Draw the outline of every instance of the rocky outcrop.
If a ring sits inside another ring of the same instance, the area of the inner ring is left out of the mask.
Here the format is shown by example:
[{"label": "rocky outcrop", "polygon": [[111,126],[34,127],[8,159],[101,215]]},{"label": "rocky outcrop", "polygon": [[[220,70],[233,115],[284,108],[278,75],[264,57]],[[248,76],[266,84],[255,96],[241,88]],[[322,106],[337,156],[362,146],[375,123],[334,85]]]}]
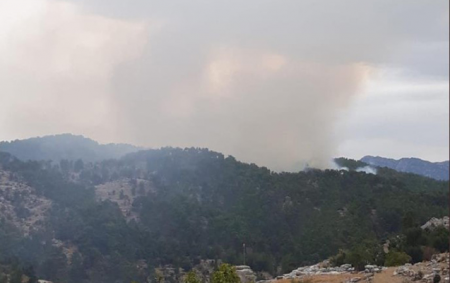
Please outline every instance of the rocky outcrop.
[{"label": "rocky outcrop", "polygon": [[438,227],[444,226],[445,228],[449,229],[449,218],[450,217],[446,216],[442,218],[436,218],[434,217],[421,226],[422,229],[427,229],[432,230]]},{"label": "rocky outcrop", "polygon": [[108,200],[117,203],[121,211],[124,216],[128,221],[133,220],[138,220],[139,218],[137,213],[132,210],[132,206],[134,201],[137,197],[155,193],[154,187],[150,181],[142,179],[132,179],[124,178],[118,180],[101,184],[95,187],[96,199],[100,201]]},{"label": "rocky outcrop", "polygon": [[250,267],[246,265],[238,265],[240,266],[235,266],[237,275],[239,276],[241,283],[247,283],[256,282],[256,275]]},{"label": "rocky outcrop", "polygon": [[441,282],[449,282],[449,253],[441,254],[434,255],[430,262],[424,262],[413,264],[407,264],[400,266],[394,271],[393,276],[401,276],[408,280],[429,283],[433,282],[433,279],[437,276],[441,277]]},{"label": "rocky outcrop", "polygon": [[320,275],[336,275],[350,273],[357,273],[359,279],[358,281],[349,281],[352,282],[358,282],[369,277],[373,276],[374,273],[378,273],[387,268],[383,267],[374,265],[366,265],[365,270],[358,273],[356,272],[354,267],[350,264],[344,264],[340,266],[331,267],[328,260],[319,263],[311,266],[300,267],[287,274],[284,275],[276,279],[300,279],[311,276]]},{"label": "rocky outcrop", "polygon": [[277,280],[283,280],[279,282],[286,282],[286,280],[296,281],[298,282],[302,280],[313,282],[353,283],[354,282],[366,283],[375,282],[411,282],[432,283],[436,276],[440,278],[440,282],[449,283],[449,266],[450,262],[448,253],[433,255],[432,260],[427,262],[422,262],[414,264],[407,264],[397,267],[385,267],[373,265],[366,265],[363,271],[357,271],[349,264],[345,264],[338,267],[330,267],[328,260],[315,265],[298,268],[289,273],[282,276],[278,276],[276,280],[266,281],[260,281],[257,283],[277,283]]},{"label": "rocky outcrop", "polygon": [[30,234],[33,230],[37,230],[41,228],[46,220],[47,214],[53,203],[48,199],[37,194],[35,189],[27,185],[11,173],[7,171],[0,170],[0,218],[4,219],[20,230],[26,235]]}]

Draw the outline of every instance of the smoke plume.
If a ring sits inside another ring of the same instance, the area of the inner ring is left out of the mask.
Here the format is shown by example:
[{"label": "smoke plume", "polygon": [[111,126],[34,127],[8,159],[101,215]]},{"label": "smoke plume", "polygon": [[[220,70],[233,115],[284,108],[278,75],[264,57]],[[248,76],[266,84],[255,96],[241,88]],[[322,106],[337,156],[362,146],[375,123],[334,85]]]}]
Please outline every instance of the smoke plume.
[{"label": "smoke plume", "polygon": [[[344,1],[343,5],[349,9],[336,14],[334,4],[316,5],[317,1],[295,1],[280,5],[270,1],[221,3],[179,2],[177,8],[168,4],[141,4],[103,13],[96,8],[69,2],[46,0],[18,0],[0,4],[0,97],[4,102],[0,108],[0,128],[6,137],[17,138],[64,132],[86,135],[102,142],[126,142],[149,147],[173,146],[188,147],[205,147],[277,170],[300,170],[307,164],[312,167],[329,168],[340,139],[334,125],[344,114],[372,71],[415,38],[402,29],[415,25],[415,19],[398,20],[396,10],[406,14],[403,7],[393,7],[382,21],[359,1]],[[412,10],[420,11],[421,4],[410,4]],[[391,6],[388,1],[379,1],[380,7]],[[120,7],[119,2],[111,1],[110,7]],[[389,43],[390,50],[379,48]],[[436,8],[429,16],[435,17]],[[385,24],[390,18],[393,25]]]},{"label": "smoke plume", "polygon": [[363,172],[367,174],[372,174],[376,175],[377,173],[377,169],[373,167],[369,166],[364,166],[366,167],[360,167],[355,170],[358,172]]}]

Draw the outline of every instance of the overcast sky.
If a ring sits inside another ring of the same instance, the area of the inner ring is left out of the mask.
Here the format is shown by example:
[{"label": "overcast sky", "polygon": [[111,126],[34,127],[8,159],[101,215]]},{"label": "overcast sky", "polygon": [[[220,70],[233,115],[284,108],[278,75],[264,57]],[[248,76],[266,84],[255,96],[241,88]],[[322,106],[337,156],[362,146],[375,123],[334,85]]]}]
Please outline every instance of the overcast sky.
[{"label": "overcast sky", "polygon": [[449,152],[449,0],[400,1],[380,0],[224,1],[75,0],[69,1],[45,0],[0,1],[0,141],[68,132],[88,136],[102,143],[123,142],[151,147],[172,146],[188,146],[205,147],[277,170],[297,170],[307,163],[322,168],[327,167],[332,157],[342,156],[360,158],[365,155],[377,155],[396,158],[413,156],[433,161],[447,160]]}]

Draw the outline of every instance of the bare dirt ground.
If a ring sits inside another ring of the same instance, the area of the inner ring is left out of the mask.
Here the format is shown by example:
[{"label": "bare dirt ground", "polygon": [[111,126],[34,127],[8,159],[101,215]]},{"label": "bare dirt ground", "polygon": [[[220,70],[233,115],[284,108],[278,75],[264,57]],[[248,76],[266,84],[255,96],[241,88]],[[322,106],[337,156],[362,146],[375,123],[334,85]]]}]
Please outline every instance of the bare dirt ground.
[{"label": "bare dirt ground", "polygon": [[[334,275],[317,275],[304,278],[306,279],[301,279],[305,282],[318,283],[340,283],[345,282],[353,278],[360,277],[362,278],[365,275],[361,274],[338,274]],[[379,273],[375,274],[372,283],[402,283],[404,277],[398,276],[393,276],[393,271],[397,268],[393,267]],[[292,283],[292,281],[288,279],[279,280],[275,281],[277,283]],[[303,282],[298,280],[294,282]]]}]

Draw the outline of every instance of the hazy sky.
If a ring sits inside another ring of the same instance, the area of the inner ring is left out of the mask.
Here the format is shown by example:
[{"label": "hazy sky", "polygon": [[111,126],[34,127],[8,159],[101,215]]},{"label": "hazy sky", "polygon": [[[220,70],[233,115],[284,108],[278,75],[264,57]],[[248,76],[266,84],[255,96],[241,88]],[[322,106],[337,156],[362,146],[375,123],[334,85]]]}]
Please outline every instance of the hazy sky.
[{"label": "hazy sky", "polygon": [[319,167],[327,167],[331,157],[342,156],[357,158],[370,154],[396,158],[413,156],[434,161],[449,159],[449,0],[400,1],[382,0],[222,1],[76,0],[68,1],[46,0],[0,1],[0,141],[68,132],[85,135],[101,142],[125,142],[149,147],[172,146],[188,146],[205,147],[274,169],[296,170],[306,163]]}]

